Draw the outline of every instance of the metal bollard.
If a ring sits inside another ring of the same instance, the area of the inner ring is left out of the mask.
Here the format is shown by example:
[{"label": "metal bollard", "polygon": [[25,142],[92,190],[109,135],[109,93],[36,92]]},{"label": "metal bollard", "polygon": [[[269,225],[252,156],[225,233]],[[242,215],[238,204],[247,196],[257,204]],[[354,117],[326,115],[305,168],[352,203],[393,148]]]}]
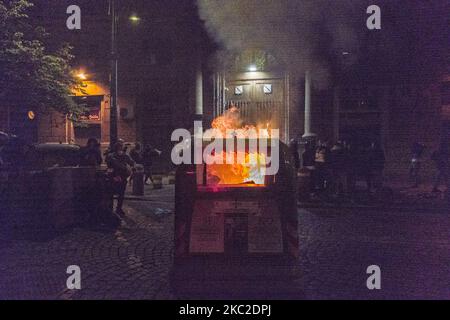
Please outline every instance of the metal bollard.
[{"label": "metal bollard", "polygon": [[138,196],[143,196],[144,194],[144,167],[141,165],[136,165],[135,168],[135,172],[133,173],[133,177],[132,194]]}]

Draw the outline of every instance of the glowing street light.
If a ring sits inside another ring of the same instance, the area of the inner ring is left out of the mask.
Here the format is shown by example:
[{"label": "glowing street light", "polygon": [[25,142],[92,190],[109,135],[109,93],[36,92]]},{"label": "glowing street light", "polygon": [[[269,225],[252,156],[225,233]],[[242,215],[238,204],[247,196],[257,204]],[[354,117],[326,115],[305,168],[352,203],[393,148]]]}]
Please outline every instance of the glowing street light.
[{"label": "glowing street light", "polygon": [[139,23],[141,19],[137,14],[133,13],[129,18],[129,20],[133,23]]},{"label": "glowing street light", "polygon": [[258,69],[256,65],[253,64],[249,66],[248,69],[249,72],[256,72]]},{"label": "glowing street light", "polygon": [[79,73],[75,76],[81,80],[86,80],[87,78],[86,74],[83,72],[81,72]]}]

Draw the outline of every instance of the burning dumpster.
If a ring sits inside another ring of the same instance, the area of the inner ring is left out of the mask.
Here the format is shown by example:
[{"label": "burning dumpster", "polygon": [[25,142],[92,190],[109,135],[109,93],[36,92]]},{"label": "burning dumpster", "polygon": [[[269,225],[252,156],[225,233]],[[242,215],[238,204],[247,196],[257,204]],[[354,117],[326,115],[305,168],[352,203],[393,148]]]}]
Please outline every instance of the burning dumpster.
[{"label": "burning dumpster", "polygon": [[224,152],[218,157],[245,159],[244,164],[232,163],[180,165],[176,171],[175,202],[175,235],[174,266],[172,276],[173,287],[178,294],[209,291],[214,294],[231,290],[276,290],[278,285],[292,281],[298,256],[296,177],[287,146],[281,143],[276,151],[279,154],[279,168],[276,174],[268,174],[266,161],[275,151],[270,147],[264,151],[250,152],[251,139],[234,140],[235,145],[241,144],[247,146],[240,156],[238,152]]}]

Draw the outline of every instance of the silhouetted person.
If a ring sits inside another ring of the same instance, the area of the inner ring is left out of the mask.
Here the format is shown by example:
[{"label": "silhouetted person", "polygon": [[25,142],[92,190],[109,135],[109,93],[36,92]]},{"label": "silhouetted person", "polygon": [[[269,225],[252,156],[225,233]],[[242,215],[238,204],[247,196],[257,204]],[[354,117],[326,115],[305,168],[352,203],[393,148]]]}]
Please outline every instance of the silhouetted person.
[{"label": "silhouetted person", "polygon": [[411,159],[409,173],[410,179],[414,181],[413,187],[418,187],[418,186],[420,182],[420,178],[421,160],[425,147],[424,145],[418,142],[416,142],[412,145],[411,150]]},{"label": "silhouetted person", "polygon": [[132,160],[137,164],[143,165],[144,160],[143,159],[143,152],[142,147],[140,143],[136,143],[134,148],[131,149],[130,154],[129,154]]},{"label": "silhouetted person", "polygon": [[[111,150],[111,146],[108,146],[106,150],[104,151],[103,155],[105,159],[111,154],[115,151],[113,150]],[[119,139],[118,138],[117,143],[120,143],[125,146],[125,143],[123,139]],[[124,150],[125,154],[126,152],[126,147]],[[114,147],[113,148],[114,150]]]},{"label": "silhouetted person", "polygon": [[289,146],[289,148],[293,163],[296,170],[298,170],[300,167],[300,159],[298,151],[298,143],[295,139],[291,139]]},{"label": "silhouetted person", "polygon": [[316,176],[315,169],[315,147],[313,143],[309,142],[308,141],[305,145],[305,149],[302,155],[303,168],[307,169],[309,171],[310,177],[310,182],[308,187],[309,191],[308,193],[314,192]]},{"label": "silhouetted person", "polygon": [[315,156],[316,178],[316,187],[321,190],[325,189],[327,184],[329,165],[329,149],[326,143],[323,143],[318,146],[316,150]]},{"label": "silhouetted person", "polygon": [[303,167],[305,167],[311,170],[313,170],[315,166],[315,148],[313,144],[309,142],[308,141],[305,145],[305,150],[302,155],[303,163]]},{"label": "silhouetted person", "polygon": [[144,176],[144,182],[147,186],[149,178],[152,183],[153,183],[152,171],[153,159],[155,156],[159,156],[162,152],[158,150],[149,145],[146,145],[146,146],[143,153]]},{"label": "silhouetted person", "polygon": [[330,165],[331,169],[334,192],[337,195],[341,194],[347,191],[347,171],[346,164],[347,166],[346,157],[346,150],[341,142],[337,142],[332,148],[330,152]]},{"label": "silhouetted person", "polygon": [[118,200],[116,209],[116,213],[120,215],[124,215],[125,214],[122,209],[124,198],[127,182],[128,177],[131,175],[134,164],[133,160],[124,152],[124,146],[122,142],[119,142],[114,145],[113,153],[109,154],[106,160],[108,167],[112,169],[112,178],[115,192],[118,196]]},{"label": "silhouetted person", "polygon": [[432,154],[432,159],[435,163],[437,171],[435,179],[433,188],[432,192],[440,192],[439,187],[442,182],[448,187],[449,163],[449,152],[447,144],[441,143],[439,149]]},{"label": "silhouetted person", "polygon": [[80,166],[100,166],[103,160],[102,157],[100,148],[100,144],[96,138],[89,138],[86,146],[81,149],[80,152]]},{"label": "silhouetted person", "polygon": [[[141,144],[138,141],[133,148],[131,150],[129,154],[132,160],[134,161],[135,165],[142,165],[143,167],[143,152]],[[131,186],[132,182],[136,168],[133,168],[133,173],[130,177],[129,182]]]},{"label": "silhouetted person", "polygon": [[385,163],[385,155],[383,150],[379,144],[375,142],[373,142],[370,147],[367,151],[367,182],[368,192],[372,191],[373,186],[377,189],[381,187],[383,174]]}]

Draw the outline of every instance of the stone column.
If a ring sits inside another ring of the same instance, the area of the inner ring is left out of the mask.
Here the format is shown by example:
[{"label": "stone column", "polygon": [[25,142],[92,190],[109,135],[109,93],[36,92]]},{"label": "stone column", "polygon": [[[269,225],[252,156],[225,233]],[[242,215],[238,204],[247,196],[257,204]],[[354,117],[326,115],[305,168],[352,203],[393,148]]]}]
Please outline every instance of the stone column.
[{"label": "stone column", "polygon": [[199,61],[197,66],[196,75],[196,79],[195,100],[195,115],[196,119],[201,120],[203,116],[203,77],[202,66],[201,61]]},{"label": "stone column", "polygon": [[303,138],[313,138],[317,135],[311,132],[311,75],[310,71],[306,71],[305,76],[305,104],[304,125],[304,133]]}]

